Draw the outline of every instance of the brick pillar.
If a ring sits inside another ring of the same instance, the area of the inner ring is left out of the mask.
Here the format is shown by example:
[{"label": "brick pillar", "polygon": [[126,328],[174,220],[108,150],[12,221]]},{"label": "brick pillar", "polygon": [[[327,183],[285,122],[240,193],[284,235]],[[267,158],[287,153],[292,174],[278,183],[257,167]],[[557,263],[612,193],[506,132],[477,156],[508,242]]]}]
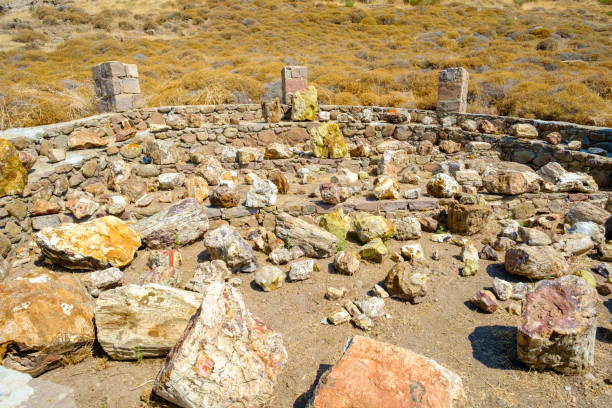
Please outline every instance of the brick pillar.
[{"label": "brick pillar", "polygon": [[282,103],[286,104],[290,104],[293,93],[307,88],[307,68],[303,66],[287,66],[282,69]]},{"label": "brick pillar", "polygon": [[439,76],[438,91],[437,110],[445,112],[466,113],[467,105],[468,81],[469,77],[468,71],[461,67],[457,67],[440,71]]},{"label": "brick pillar", "polygon": [[121,112],[141,107],[142,105],[137,67],[135,64],[125,64],[115,61],[110,61],[99,64],[92,67],[92,74],[95,85],[96,100],[99,113],[110,112]]}]

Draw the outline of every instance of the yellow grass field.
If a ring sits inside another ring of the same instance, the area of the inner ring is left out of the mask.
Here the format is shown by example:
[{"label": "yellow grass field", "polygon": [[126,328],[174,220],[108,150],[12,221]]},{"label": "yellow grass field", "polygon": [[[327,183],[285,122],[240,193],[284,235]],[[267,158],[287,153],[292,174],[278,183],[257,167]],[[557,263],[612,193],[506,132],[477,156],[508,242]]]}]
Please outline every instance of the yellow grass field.
[{"label": "yellow grass field", "polygon": [[425,0],[386,1],[196,0],[155,1],[151,0],[61,1],[4,9],[0,17],[0,128],[45,124],[96,114],[90,66],[103,61],[114,60],[138,64],[145,105],[259,102],[279,92],[281,67],[298,63],[309,67],[309,81],[317,86],[322,103],[398,106],[430,109],[435,107],[438,69],[461,65],[470,71],[469,111],[565,121],[612,127],[612,0],[552,1],[447,1]]}]

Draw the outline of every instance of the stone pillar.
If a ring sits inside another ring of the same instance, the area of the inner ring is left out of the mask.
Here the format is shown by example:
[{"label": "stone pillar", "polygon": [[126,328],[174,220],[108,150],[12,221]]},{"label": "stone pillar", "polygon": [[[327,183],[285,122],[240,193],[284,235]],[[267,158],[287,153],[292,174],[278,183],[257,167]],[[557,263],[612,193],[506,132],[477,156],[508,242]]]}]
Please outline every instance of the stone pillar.
[{"label": "stone pillar", "polygon": [[464,68],[458,67],[440,71],[439,75],[437,109],[438,111],[458,113],[465,113],[467,108],[467,98],[469,74]]},{"label": "stone pillar", "polygon": [[307,88],[307,68],[303,66],[287,66],[282,69],[282,103],[286,104],[290,104],[293,93]]},{"label": "stone pillar", "polygon": [[95,86],[96,100],[99,113],[110,112],[121,112],[141,107],[142,105],[137,67],[135,64],[125,64],[115,61],[110,61],[99,64],[92,67],[92,74]]}]

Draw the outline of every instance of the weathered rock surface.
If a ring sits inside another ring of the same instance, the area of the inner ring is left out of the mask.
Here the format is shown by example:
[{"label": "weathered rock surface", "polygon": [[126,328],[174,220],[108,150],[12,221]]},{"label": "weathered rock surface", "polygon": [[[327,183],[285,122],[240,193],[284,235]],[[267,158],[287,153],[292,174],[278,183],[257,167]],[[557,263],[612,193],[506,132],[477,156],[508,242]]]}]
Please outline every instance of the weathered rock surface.
[{"label": "weathered rock surface", "polygon": [[48,370],[67,364],[79,362],[90,355],[95,337],[93,320],[95,304],[77,277],[73,275],[66,274],[59,276],[50,271],[37,269],[22,277],[0,284],[0,339],[2,364],[6,367],[37,376]]},{"label": "weathered rock surface", "polygon": [[362,243],[366,243],[376,238],[387,239],[394,235],[396,228],[392,221],[381,216],[372,215],[368,213],[356,213],[353,220],[356,233],[359,239]]},{"label": "weathered rock surface", "polygon": [[346,188],[337,183],[322,183],[319,189],[322,202],[328,204],[338,204],[345,201],[350,196]]},{"label": "weathered rock surface", "polygon": [[571,275],[567,275],[553,281],[547,280],[539,282],[534,291],[526,294],[521,325],[518,330],[517,347],[519,359],[529,366],[538,369],[551,369],[566,374],[575,374],[585,371],[594,365],[594,351],[597,322],[597,293],[584,279]]},{"label": "weathered rock surface", "polygon": [[280,213],[276,218],[276,235],[293,247],[297,247],[301,248],[306,256],[317,258],[323,258],[331,256],[335,254],[339,240],[335,235],[305,221],[285,213]]},{"label": "weathered rock surface", "polygon": [[359,253],[362,258],[370,261],[376,263],[382,263],[384,257],[388,254],[388,250],[381,239],[382,238],[375,238],[362,246]]},{"label": "weathered rock surface", "polygon": [[318,109],[317,91],[314,86],[309,86],[308,88],[294,93],[292,97],[291,120],[296,121],[313,121],[316,117]]},{"label": "weathered rock surface", "polygon": [[336,210],[326,214],[322,216],[319,222],[320,227],[336,236],[340,240],[344,240],[351,226],[351,221],[349,217],[344,215],[343,209],[341,207]]},{"label": "weathered rock surface", "polygon": [[266,265],[256,271],[254,280],[257,285],[264,291],[268,292],[273,291],[282,286],[286,278],[286,276],[277,266]]},{"label": "weathered rock surface", "polygon": [[[225,208],[230,208],[235,207],[239,204],[240,198],[237,192],[231,188],[226,186],[219,186],[213,190],[213,192],[210,197],[210,201],[212,206],[220,207]],[[259,197],[257,194],[255,198]]]},{"label": "weathered rock surface", "polygon": [[195,270],[194,275],[185,286],[185,289],[197,292],[204,293],[207,286],[214,282],[224,282],[228,280],[232,277],[232,274],[223,260],[218,259],[216,260],[199,263]]},{"label": "weathered rock surface", "polygon": [[421,229],[421,225],[418,219],[414,217],[408,216],[393,221],[395,226],[396,230],[394,234],[394,238],[401,241],[418,239],[422,237]]},{"label": "weathered rock surface", "polygon": [[497,302],[493,293],[487,290],[479,290],[471,299],[471,303],[476,307],[482,311],[486,313],[493,313],[497,310],[499,306]]},{"label": "weathered rock surface", "polygon": [[278,190],[276,186],[272,181],[258,179],[253,181],[253,185],[247,193],[246,197],[245,206],[255,208],[260,208],[277,204],[276,203]]},{"label": "weathered rock surface", "polygon": [[104,291],[122,285],[124,276],[122,271],[120,269],[113,267],[84,274],[81,278],[81,280],[89,294],[93,297],[97,297]]},{"label": "weathered rock surface", "polygon": [[389,199],[394,200],[400,198],[400,187],[397,181],[390,177],[384,175],[380,175],[375,178],[373,182],[373,188],[372,192],[374,196],[379,200]]},{"label": "weathered rock surface", "polygon": [[241,296],[237,290],[228,285],[220,283],[212,283],[207,289],[201,305],[178,340],[168,356],[154,383],[153,390],[157,395],[182,407],[191,408],[207,407],[216,408],[236,406],[251,408],[268,406],[274,398],[277,378],[287,361],[287,354],[280,334],[271,331],[248,311]]},{"label": "weathered rock surface", "polygon": [[315,269],[315,265],[314,260],[310,259],[294,262],[290,265],[290,269],[287,276],[291,282],[305,280],[310,278]]},{"label": "weathered rock surface", "polygon": [[198,308],[202,299],[202,295],[198,293],[155,284],[147,284],[142,286],[136,285],[129,285],[109,290],[100,294],[96,303],[95,312],[95,318],[97,330],[97,339],[104,350],[111,358],[119,360],[132,360],[145,357],[165,356],[180,337],[190,318]]},{"label": "weathered rock surface", "polygon": [[139,234],[144,244],[150,248],[165,248],[175,246],[182,246],[193,242],[202,236],[209,226],[209,222],[203,207],[193,198],[188,198],[171,205],[152,216],[141,220],[134,224],[134,228]]},{"label": "weathered rock surface", "polygon": [[389,271],[384,281],[387,291],[391,297],[409,301],[414,304],[419,303],[423,300],[427,293],[426,288],[426,284],[429,278],[428,274],[425,271],[415,267],[409,262],[399,262]]},{"label": "weathered rock surface", "polygon": [[224,225],[207,233],[204,239],[204,243],[209,253],[211,259],[220,259],[224,260],[231,271],[254,272],[257,267],[255,256],[253,251],[248,242],[243,239],[238,232],[228,225]]},{"label": "weathered rock surface", "polygon": [[490,209],[481,205],[464,205],[454,202],[449,207],[447,223],[450,231],[462,234],[471,235],[478,233],[484,228],[491,213]]},{"label": "weathered rock surface", "polygon": [[515,248],[508,249],[505,254],[505,267],[507,272],[512,274],[524,276],[536,280],[555,278],[568,273],[569,265],[565,260],[562,254],[550,247],[531,247],[526,245],[522,245]]},{"label": "weathered rock surface", "polygon": [[586,201],[581,201],[572,205],[571,207],[565,216],[565,221],[569,224],[573,224],[579,222],[586,222],[590,221],[600,225],[605,225],[607,220],[610,218],[610,213],[604,209]]},{"label": "weathered rock surface", "polygon": [[79,224],[63,224],[57,227],[44,228],[35,235],[35,240],[47,260],[70,269],[100,269],[110,267],[122,267],[128,265],[132,260],[136,251],[142,245],[138,234],[117,218],[113,216],[107,216]]},{"label": "weathered rock surface", "polygon": [[307,406],[311,408],[380,407],[442,407],[451,408],[464,406],[466,399],[461,379],[458,375],[441,366],[437,362],[409,350],[361,336],[355,336],[349,340],[342,357],[337,364],[322,376]]},{"label": "weathered rock surface", "polygon": [[317,127],[309,128],[310,138],[310,142],[312,150],[315,156],[319,158],[341,158],[347,155],[347,146],[343,135],[337,123],[324,123]]},{"label": "weathered rock surface", "polygon": [[10,142],[0,138],[0,198],[9,195],[17,195],[22,193],[24,188],[27,183],[28,179],[27,171],[19,158],[18,152]]},{"label": "weathered rock surface", "polygon": [[342,251],[337,253],[334,259],[334,269],[339,273],[345,275],[352,275],[356,273],[359,269],[360,263],[359,259],[354,253],[347,251]]},{"label": "weathered rock surface", "polygon": [[455,180],[452,176],[444,173],[438,173],[433,176],[431,180],[427,184],[427,192],[434,197],[441,198],[449,198],[453,196],[457,192],[461,191],[461,187]]},{"label": "weathered rock surface", "polygon": [[598,186],[593,177],[585,173],[573,173],[566,170],[557,162],[550,162],[540,168],[537,172],[543,179],[555,185],[555,191],[566,192],[581,192],[590,193],[598,191]]}]

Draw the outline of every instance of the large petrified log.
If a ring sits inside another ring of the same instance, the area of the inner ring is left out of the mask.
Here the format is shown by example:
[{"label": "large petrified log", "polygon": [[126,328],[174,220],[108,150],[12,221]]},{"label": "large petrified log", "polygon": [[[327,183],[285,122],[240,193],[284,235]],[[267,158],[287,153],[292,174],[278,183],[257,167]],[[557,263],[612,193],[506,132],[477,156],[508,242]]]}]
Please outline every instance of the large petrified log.
[{"label": "large petrified log", "polygon": [[545,280],[538,283],[534,291],[526,294],[522,317],[522,323],[518,331],[518,356],[525,364],[538,369],[551,369],[566,374],[580,373],[594,364],[594,349],[596,329],[596,309],[597,295],[594,289],[582,278],[572,275],[567,275],[555,280]]},{"label": "large petrified log", "polygon": [[508,249],[505,254],[505,268],[508,273],[527,277],[536,280],[555,278],[567,273],[569,266],[563,255],[551,247],[546,246],[542,247],[531,247],[526,245],[522,245],[518,247]]},{"label": "large petrified log", "polygon": [[280,213],[276,219],[276,235],[290,245],[301,248],[307,257],[324,258],[336,254],[337,246],[339,241],[337,237],[326,231],[301,219],[292,216],[286,213]]},{"label": "large petrified log", "polygon": [[208,407],[212,408],[231,407],[251,408],[268,406],[274,398],[277,377],[286,363],[287,355],[280,334],[271,331],[248,311],[242,297],[236,289],[222,282],[213,282],[207,288],[201,305],[190,321],[184,332],[167,357],[161,370],[156,378],[153,390],[157,395],[182,407]]}]

